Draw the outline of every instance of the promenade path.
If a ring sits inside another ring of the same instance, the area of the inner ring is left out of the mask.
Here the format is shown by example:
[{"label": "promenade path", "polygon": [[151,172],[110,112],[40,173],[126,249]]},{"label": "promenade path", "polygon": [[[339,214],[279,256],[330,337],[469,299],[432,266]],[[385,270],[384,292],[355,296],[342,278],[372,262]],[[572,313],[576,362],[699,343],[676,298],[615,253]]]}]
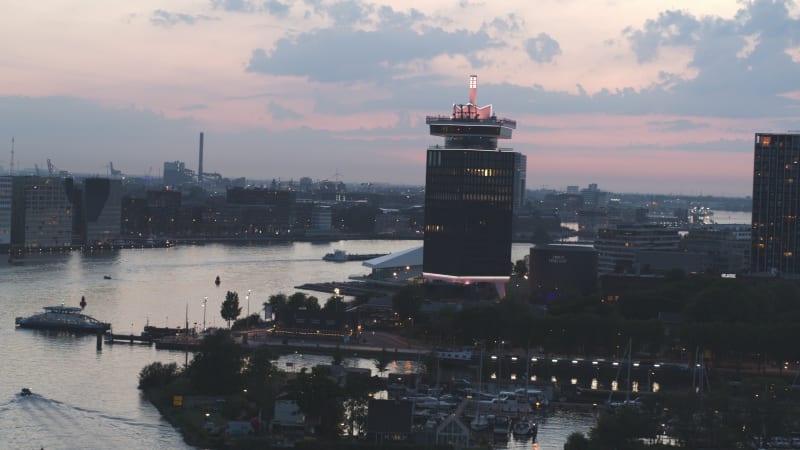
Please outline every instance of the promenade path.
[{"label": "promenade path", "polygon": [[391,353],[416,358],[431,354],[431,349],[411,344],[401,337],[385,332],[366,333],[366,343],[349,342],[327,339],[318,339],[311,335],[307,336],[276,337],[263,333],[250,332],[248,336],[247,347],[253,348],[263,345],[278,348],[289,348],[329,354],[337,350],[348,353],[380,353],[384,351]]}]

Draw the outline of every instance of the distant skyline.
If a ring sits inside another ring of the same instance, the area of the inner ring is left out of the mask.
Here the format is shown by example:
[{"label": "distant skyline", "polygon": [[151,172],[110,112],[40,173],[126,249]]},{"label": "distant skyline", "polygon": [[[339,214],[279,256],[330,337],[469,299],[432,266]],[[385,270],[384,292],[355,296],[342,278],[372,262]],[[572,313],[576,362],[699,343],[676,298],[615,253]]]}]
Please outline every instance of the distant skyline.
[{"label": "distant skyline", "polygon": [[8,172],[12,135],[15,139],[15,167],[45,167],[48,157],[61,169],[105,175],[109,161],[128,175],[161,174],[163,162],[179,160],[196,171],[199,132],[205,131],[204,171],[251,179],[333,179],[337,173],[347,181],[424,185],[426,147],[441,141],[427,134],[425,115],[447,114],[452,104],[468,102],[467,76],[478,74],[478,104],[493,104],[497,115],[518,120],[518,128],[508,145],[528,157],[528,189],[595,183],[608,191],[744,196],[752,194],[753,134],[760,131],[800,130],[800,7],[793,1],[674,0],[668,3],[642,0],[399,1],[248,0],[100,2],[84,0],[36,2],[9,0],[0,21],[0,166]]}]

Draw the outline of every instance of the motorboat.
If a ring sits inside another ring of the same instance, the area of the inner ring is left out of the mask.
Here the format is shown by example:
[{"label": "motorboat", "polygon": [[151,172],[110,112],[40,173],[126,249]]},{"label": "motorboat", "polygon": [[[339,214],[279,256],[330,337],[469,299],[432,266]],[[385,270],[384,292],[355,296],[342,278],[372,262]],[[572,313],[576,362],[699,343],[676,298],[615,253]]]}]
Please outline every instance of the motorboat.
[{"label": "motorboat", "polygon": [[109,330],[111,326],[110,323],[102,322],[87,315],[82,313],[83,308],[66,306],[48,306],[43,308],[44,312],[28,317],[16,317],[15,322],[16,326],[20,328],[45,329],[80,332],[101,333]]},{"label": "motorboat", "polygon": [[470,423],[470,427],[472,431],[479,432],[486,430],[489,426],[489,421],[487,416],[479,414],[474,417]]},{"label": "motorboat", "polygon": [[526,437],[531,436],[535,437],[537,433],[538,429],[537,423],[527,418],[523,418],[516,422],[513,426],[513,434],[517,437]]}]

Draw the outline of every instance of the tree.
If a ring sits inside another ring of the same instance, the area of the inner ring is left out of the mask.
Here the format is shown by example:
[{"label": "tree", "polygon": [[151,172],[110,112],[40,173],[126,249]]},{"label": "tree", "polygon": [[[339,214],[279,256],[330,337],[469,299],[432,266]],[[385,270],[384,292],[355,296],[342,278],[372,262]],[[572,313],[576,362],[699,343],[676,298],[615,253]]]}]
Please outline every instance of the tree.
[{"label": "tree", "polygon": [[301,292],[297,292],[288,297],[287,307],[293,311],[296,311],[301,308],[305,308],[310,311],[319,311],[320,309],[319,301],[316,297],[307,295]]},{"label": "tree", "polygon": [[325,436],[336,436],[343,416],[342,388],[330,378],[328,370],[318,367],[314,367],[310,374],[304,367],[296,378],[286,383],[291,398],[295,399],[301,411],[310,418],[319,420],[320,425],[317,429],[318,433]]},{"label": "tree", "polygon": [[394,359],[387,351],[384,347],[375,359],[375,365],[381,374],[386,371],[388,366]]},{"label": "tree", "polygon": [[528,268],[526,263],[524,259],[520,259],[515,262],[513,268],[513,274],[517,277],[523,277],[528,272]]},{"label": "tree", "polygon": [[578,432],[574,432],[569,435],[565,444],[564,445],[564,450],[589,450],[589,441],[583,433]]},{"label": "tree", "polygon": [[229,331],[219,331],[204,338],[196,354],[186,370],[190,382],[201,394],[226,394],[241,391],[241,376],[243,361],[242,357],[243,353],[242,347],[233,340]]},{"label": "tree", "polygon": [[344,313],[347,305],[344,302],[341,296],[334,295],[330,297],[322,308],[322,311],[327,314],[335,314]]},{"label": "tree", "polygon": [[164,386],[170,383],[177,378],[180,373],[176,363],[168,363],[154,362],[144,367],[139,374],[139,389],[143,389],[154,388]]},{"label": "tree", "polygon": [[273,311],[282,307],[286,306],[288,299],[286,295],[282,293],[270,296],[264,306],[273,306]]},{"label": "tree", "polygon": [[393,296],[392,301],[393,308],[401,320],[405,320],[409,318],[416,318],[420,310],[424,300],[424,289],[419,285],[407,285],[403,287]]},{"label": "tree", "polygon": [[235,319],[239,316],[241,312],[241,308],[239,305],[239,297],[237,292],[233,291],[228,291],[225,299],[221,306],[221,314],[222,318],[228,322],[228,326],[230,327],[230,322]]}]

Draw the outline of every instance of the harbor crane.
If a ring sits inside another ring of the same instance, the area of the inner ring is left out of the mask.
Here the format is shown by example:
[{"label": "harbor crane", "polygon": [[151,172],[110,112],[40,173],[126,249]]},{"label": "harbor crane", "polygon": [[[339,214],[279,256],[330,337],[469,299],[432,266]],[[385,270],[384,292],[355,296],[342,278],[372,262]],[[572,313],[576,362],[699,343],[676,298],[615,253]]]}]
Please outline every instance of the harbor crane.
[{"label": "harbor crane", "polygon": [[110,176],[114,177],[118,177],[121,176],[121,170],[114,169],[113,162],[109,162],[109,166],[108,167],[110,175]]}]

